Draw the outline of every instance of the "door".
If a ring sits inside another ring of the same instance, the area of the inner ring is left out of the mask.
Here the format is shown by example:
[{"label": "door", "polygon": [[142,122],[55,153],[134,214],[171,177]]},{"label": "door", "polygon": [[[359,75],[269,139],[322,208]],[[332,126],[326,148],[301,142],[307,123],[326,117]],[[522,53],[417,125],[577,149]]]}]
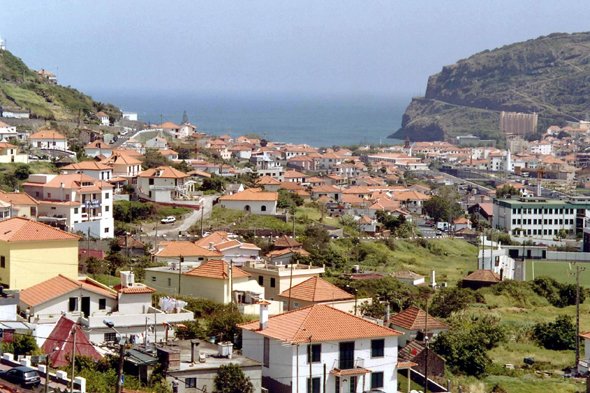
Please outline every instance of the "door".
[{"label": "door", "polygon": [[530,250],[527,250],[527,258],[530,259],[531,259],[532,255],[532,250],[528,249]]},{"label": "door", "polygon": [[83,314],[84,317],[88,317],[90,313],[90,297],[82,297],[81,310]]},{"label": "door", "polygon": [[339,369],[343,370],[350,369],[354,368],[354,351],[355,345],[354,341],[352,342],[341,342],[339,345]]}]

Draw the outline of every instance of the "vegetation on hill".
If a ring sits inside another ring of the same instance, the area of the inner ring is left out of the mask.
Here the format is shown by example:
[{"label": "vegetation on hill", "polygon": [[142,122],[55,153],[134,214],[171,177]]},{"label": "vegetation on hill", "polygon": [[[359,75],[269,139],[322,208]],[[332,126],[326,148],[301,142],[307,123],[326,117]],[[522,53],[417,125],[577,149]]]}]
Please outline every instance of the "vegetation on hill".
[{"label": "vegetation on hill", "polygon": [[95,113],[102,111],[109,115],[112,122],[121,118],[121,111],[113,105],[94,101],[91,97],[80,92],[74,88],[51,84],[32,70],[28,68],[22,60],[8,51],[0,51],[0,105],[4,107],[30,109],[31,117],[49,120],[57,120],[96,121]]},{"label": "vegetation on hill", "polygon": [[399,139],[405,139],[407,135],[413,140],[440,140],[458,135],[475,134],[483,138],[501,139],[499,132],[500,111],[539,113],[539,130],[551,124],[564,125],[566,121],[584,120],[590,108],[590,64],[587,54],[590,47],[590,33],[556,33],[550,35],[481,52],[443,68],[440,73],[430,76],[425,97],[416,97],[408,107],[402,121],[402,128],[390,136]]}]

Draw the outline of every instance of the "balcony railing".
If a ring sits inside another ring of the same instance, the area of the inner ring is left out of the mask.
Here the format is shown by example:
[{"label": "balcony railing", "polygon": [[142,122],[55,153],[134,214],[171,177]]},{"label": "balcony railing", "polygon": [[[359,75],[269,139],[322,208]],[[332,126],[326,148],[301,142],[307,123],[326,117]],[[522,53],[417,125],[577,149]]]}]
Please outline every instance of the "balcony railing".
[{"label": "balcony railing", "polygon": [[357,357],[359,358],[348,360],[350,361],[341,361],[337,359],[335,360],[334,361],[332,370],[343,370],[360,369],[364,369],[364,358]]}]

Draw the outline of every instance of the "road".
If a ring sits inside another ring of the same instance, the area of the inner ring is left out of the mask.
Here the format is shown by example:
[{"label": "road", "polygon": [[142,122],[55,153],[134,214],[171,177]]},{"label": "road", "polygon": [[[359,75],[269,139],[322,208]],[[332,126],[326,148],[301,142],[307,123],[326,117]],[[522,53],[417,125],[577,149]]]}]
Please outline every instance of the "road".
[{"label": "road", "polygon": [[[201,214],[203,214],[203,220],[211,216],[213,201],[218,197],[209,195],[209,196],[202,196],[203,204],[203,213],[199,210],[195,210],[181,221],[178,221],[173,224],[164,224],[158,223],[158,227],[157,232],[158,236],[167,235],[171,234],[176,235],[180,232],[184,232],[201,220]],[[144,234],[148,236],[156,236],[156,231],[155,229]]]},{"label": "road", "polygon": [[[6,386],[10,388],[17,387],[17,390],[23,392],[29,392],[40,391],[44,392],[45,378],[42,376],[40,376],[41,380],[41,384],[38,388],[30,389],[26,389],[19,386],[14,385],[7,381],[0,379],[0,386]],[[69,386],[51,380],[49,383],[49,391],[55,391],[57,388],[61,391],[69,390]],[[12,368],[18,366],[12,366],[5,364],[0,364],[0,371],[6,371]],[[52,367],[50,373],[55,373],[55,371]]]}]

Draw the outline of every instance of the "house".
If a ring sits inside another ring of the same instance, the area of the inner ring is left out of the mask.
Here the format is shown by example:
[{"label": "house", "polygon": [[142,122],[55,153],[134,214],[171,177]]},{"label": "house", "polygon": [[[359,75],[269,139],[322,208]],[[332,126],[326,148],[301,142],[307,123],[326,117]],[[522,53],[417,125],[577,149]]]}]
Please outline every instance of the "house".
[{"label": "house", "polygon": [[375,235],[379,233],[381,228],[381,224],[375,219],[370,217],[367,215],[362,215],[358,220],[357,222],[360,227],[361,231],[370,235]]},{"label": "house", "polygon": [[327,197],[335,200],[336,201],[342,201],[342,190],[336,187],[329,185],[321,185],[323,186],[312,187],[311,194],[313,199],[317,199],[323,196],[327,196]]},{"label": "house", "polygon": [[462,287],[466,288],[470,288],[476,290],[480,288],[487,287],[494,285],[502,281],[500,275],[491,270],[478,269],[467,276],[462,280]]},{"label": "house", "polygon": [[348,313],[359,315],[358,306],[365,302],[370,304],[373,299],[357,299],[354,295],[349,293],[326,281],[319,276],[315,276],[284,291],[278,295],[277,299],[283,301],[283,309],[291,310],[306,307],[315,304],[325,304]]},{"label": "house", "polygon": [[5,118],[28,119],[30,118],[30,110],[26,109],[16,106],[6,107],[8,106],[1,106],[0,109],[0,116]]},{"label": "house", "polygon": [[60,274],[73,279],[78,278],[78,242],[81,237],[47,225],[21,217],[14,217],[0,222],[0,283],[3,287],[11,289],[24,289],[30,287]]},{"label": "house", "polygon": [[189,183],[185,181],[189,176],[183,172],[169,166],[162,166],[160,167],[148,169],[140,173],[137,177],[137,194],[142,199],[157,202],[169,203],[178,199],[189,199]]},{"label": "house", "polygon": [[101,181],[86,175],[77,173],[65,175],[33,174],[22,185],[26,193],[32,196],[39,201],[38,220],[62,229],[72,231],[79,231],[101,239],[114,237],[113,201],[113,186],[107,182]]},{"label": "house", "polygon": [[160,150],[164,150],[168,148],[168,144],[167,140],[159,136],[150,139],[145,142],[145,147]]},{"label": "house", "polygon": [[66,175],[75,174],[83,174],[87,176],[91,177],[97,180],[106,181],[110,181],[113,177],[113,168],[100,162],[92,161],[82,161],[82,162],[71,164],[61,168],[61,173]]},{"label": "house", "polygon": [[284,172],[284,181],[287,182],[293,182],[301,184],[301,183],[305,183],[305,181],[307,177],[308,176],[302,173],[294,170],[288,170]]},{"label": "house", "polygon": [[275,215],[277,212],[278,192],[263,192],[259,189],[245,189],[247,190],[230,195],[226,195],[219,198],[219,203],[221,207],[231,209],[248,211],[254,214],[267,215]]},{"label": "house", "polygon": [[265,191],[269,191],[274,192],[278,191],[281,187],[282,183],[278,180],[270,176],[266,175],[254,181],[256,184],[263,187]]},{"label": "house", "polygon": [[271,264],[276,265],[288,265],[293,263],[293,259],[297,256],[309,256],[310,254],[305,250],[298,248],[284,248],[286,249],[273,250],[267,253],[265,257],[270,258]]},{"label": "house", "polygon": [[[509,250],[503,248],[499,245],[497,249],[492,248],[478,251],[478,268],[481,270],[488,270],[493,272],[500,277],[500,280],[511,279],[509,280],[519,279],[516,274],[516,261],[509,256]],[[528,258],[532,257],[532,251],[529,247],[528,254],[529,252]],[[515,253],[518,254],[518,249]]]},{"label": "house", "polygon": [[464,217],[457,218],[459,219],[454,220],[454,229],[455,231],[459,231],[466,228],[471,229],[472,227],[471,222],[468,218]]},{"label": "house", "polygon": [[20,153],[18,147],[12,144],[5,142],[0,142],[0,163],[29,163],[28,154],[24,153]]},{"label": "house", "polygon": [[439,333],[449,330],[451,327],[439,321],[424,311],[414,306],[412,306],[391,317],[388,322],[389,326],[399,331],[403,334],[399,339],[399,346],[404,347],[408,341],[418,339],[419,341],[423,341],[426,327],[426,319],[428,319],[428,336],[431,340],[436,337]]},{"label": "house", "polygon": [[422,214],[423,202],[431,198],[430,197],[419,192],[415,191],[403,191],[394,193],[394,198],[400,202],[402,207],[412,213],[417,214]]},{"label": "house", "polygon": [[315,161],[312,157],[305,155],[298,155],[288,159],[287,167],[298,170],[312,171],[316,169]]},{"label": "house", "polygon": [[413,272],[409,270],[402,270],[391,273],[391,276],[396,278],[401,281],[409,285],[417,286],[420,285],[425,285],[425,277],[422,275]]},{"label": "house", "polygon": [[397,356],[398,338],[402,333],[323,304],[317,304],[268,318],[266,307],[261,307],[260,320],[239,325],[242,329],[243,355],[262,363],[262,386],[272,392],[306,392],[306,387],[311,382],[311,392],[362,392],[378,389],[386,393],[398,393],[397,374],[400,367]]},{"label": "house", "polygon": [[[169,325],[193,319],[194,314],[182,308],[182,303],[170,298],[160,298],[159,308],[152,306],[152,295],[156,290],[141,283],[135,283],[134,274],[128,271],[120,271],[121,284],[111,288],[90,279],[79,280],[58,276],[30,288],[20,306],[31,307],[31,319],[38,323],[48,323],[59,320],[63,312],[67,318],[79,324],[90,341],[94,343],[115,342],[116,332],[104,324],[103,320],[108,319],[122,335],[142,341],[147,336],[150,342],[156,342],[164,338]],[[146,324],[152,327],[146,332]]]},{"label": "house", "polygon": [[178,152],[175,151],[170,149],[162,149],[164,150],[159,150],[159,153],[164,157],[170,160],[174,161],[179,159],[179,155]]},{"label": "house", "polygon": [[10,125],[0,121],[0,141],[6,142],[7,141],[12,138],[17,139],[18,137],[16,126]]},{"label": "house", "polygon": [[96,361],[100,360],[102,356],[89,341],[81,327],[72,320],[62,315],[45,341],[41,348],[45,354],[48,354],[52,367],[63,367],[71,364],[70,358],[75,351],[76,356],[83,356],[94,359]]},{"label": "house", "polygon": [[310,278],[319,276],[324,273],[326,268],[300,264],[278,265],[274,265],[257,261],[250,261],[243,264],[241,269],[250,274],[252,278],[265,288],[265,299],[276,300],[279,294],[285,291],[293,285],[293,286],[303,282]]},{"label": "house", "polygon": [[434,376],[441,378],[445,376],[445,359],[440,356],[433,351],[429,349],[422,343],[416,340],[411,340],[402,348],[398,351],[398,361],[403,362],[415,363],[417,365],[412,368],[423,375],[425,374],[426,360],[426,356],[428,356],[428,373],[429,377]]},{"label": "house", "polygon": [[468,213],[475,216],[477,220],[482,220],[486,221],[491,225],[493,221],[493,203],[478,203],[472,206],[467,209]]},{"label": "house", "polygon": [[49,83],[55,85],[57,85],[57,76],[54,74],[50,72],[43,69],[40,70],[36,72],[41,78],[45,79]]},{"label": "house", "polygon": [[93,157],[97,157],[95,156],[101,155],[108,158],[112,155],[113,151],[113,147],[112,147],[106,143],[99,140],[95,140],[84,147],[85,152],[87,156]]},{"label": "house", "polygon": [[138,121],[138,113],[136,112],[128,112],[124,111],[123,113],[122,111],[122,119],[128,120],[131,121]]},{"label": "house", "polygon": [[43,130],[33,134],[28,137],[28,142],[30,146],[34,149],[40,149],[59,150],[63,151],[68,149],[68,143],[67,138],[55,131],[51,130]]},{"label": "house", "polygon": [[223,255],[223,259],[228,262],[232,261],[235,263],[241,264],[248,261],[258,260],[260,248],[254,244],[241,242],[235,239],[233,239],[208,247],[212,250],[216,250]]},{"label": "house", "polygon": [[38,211],[39,202],[35,199],[26,193],[14,192],[5,192],[0,190],[0,201],[12,207],[16,212],[15,216],[36,220]]},{"label": "house", "polygon": [[121,253],[129,257],[140,257],[146,255],[146,245],[138,240],[134,238],[130,235],[126,235],[119,238],[117,244],[121,249]]},{"label": "house", "polygon": [[102,111],[98,111],[95,115],[103,126],[110,126],[110,122],[109,115]]},{"label": "house", "polygon": [[186,263],[189,265],[197,266],[206,261],[213,259],[218,259],[223,256],[220,252],[196,245],[195,243],[188,241],[165,241],[158,244],[157,249],[152,252],[152,254],[157,262],[179,262]]},{"label": "house", "polygon": [[108,166],[112,168],[112,173],[113,177],[119,177],[126,178],[129,184],[131,184],[131,178],[136,177],[140,173],[141,169],[141,161],[140,161],[129,154],[125,151],[120,151],[118,152],[114,152],[112,156],[101,161],[100,163]]},{"label": "house", "polygon": [[261,393],[262,379],[262,363],[233,352],[231,342],[222,342],[215,344],[201,340],[182,340],[174,342],[171,348],[179,352],[179,362],[164,362],[169,365],[165,371],[166,379],[173,386],[173,391],[179,393],[192,393],[197,391],[206,392],[215,392],[214,381],[221,366],[232,364],[238,365],[242,372],[249,378],[253,385],[253,393]]},{"label": "house", "polygon": [[347,159],[335,153],[326,153],[328,154],[321,155],[319,158],[319,164],[318,169],[325,169],[323,170],[331,169],[335,166],[340,164]]},{"label": "house", "polygon": [[80,129],[78,137],[81,143],[86,146],[87,145],[97,140],[102,140],[102,137],[100,132],[86,128],[81,128],[83,129]]}]

